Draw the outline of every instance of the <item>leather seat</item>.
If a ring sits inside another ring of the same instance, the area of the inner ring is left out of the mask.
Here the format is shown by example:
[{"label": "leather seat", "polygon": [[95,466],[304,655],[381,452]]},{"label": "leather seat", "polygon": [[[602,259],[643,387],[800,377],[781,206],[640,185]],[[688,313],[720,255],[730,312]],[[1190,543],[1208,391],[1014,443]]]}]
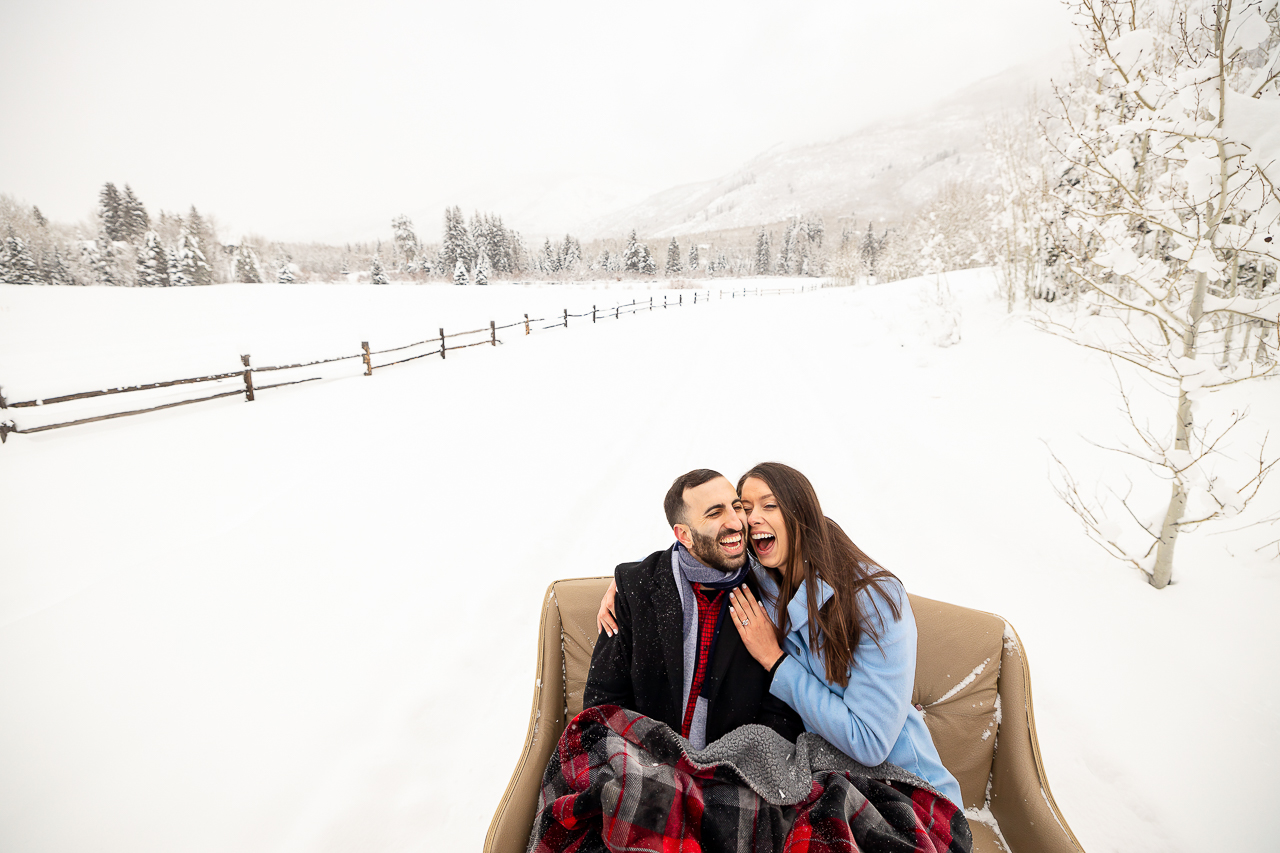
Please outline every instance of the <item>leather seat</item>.
[{"label": "leather seat", "polygon": [[[925,706],[925,719],[944,764],[957,778],[973,832],[975,853],[1084,853],[1051,796],[1036,738],[1028,666],[1017,634],[1000,616],[911,595],[919,636],[913,703]],[[544,599],[533,704],[527,737],[513,776],[491,822],[484,848],[485,853],[523,853],[530,836],[542,774],[567,721],[581,711],[584,687],[596,638],[595,615],[611,577],[559,580],[551,584]]]}]

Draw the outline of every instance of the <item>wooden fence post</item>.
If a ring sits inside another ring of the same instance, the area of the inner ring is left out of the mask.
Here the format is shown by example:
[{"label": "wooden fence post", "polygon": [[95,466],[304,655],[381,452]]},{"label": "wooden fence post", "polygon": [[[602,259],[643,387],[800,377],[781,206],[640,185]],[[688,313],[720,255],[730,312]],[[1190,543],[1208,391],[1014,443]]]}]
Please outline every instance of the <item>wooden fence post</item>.
[{"label": "wooden fence post", "polygon": [[530,335],[530,327],[529,318],[527,312],[524,315],[524,324],[526,336]]},{"label": "wooden fence post", "polygon": [[654,299],[651,295],[649,302],[649,307],[651,312],[652,311],[654,306],[653,303],[654,303]]},{"label": "wooden fence post", "polygon": [[592,320],[593,324],[596,323],[596,305],[593,304],[592,316]]},{"label": "wooden fence post", "polygon": [[564,317],[563,325],[566,329],[568,326],[568,312],[566,307],[563,311]]},{"label": "wooden fence post", "polygon": [[250,366],[250,355],[246,354],[241,356],[242,364],[246,369],[243,374],[245,388],[246,402],[254,401],[254,391]]},{"label": "wooden fence post", "polygon": [[443,361],[446,356],[446,342],[443,328],[439,328],[439,334],[441,341],[441,355]]},{"label": "wooden fence post", "polygon": [[615,304],[615,319],[620,319],[620,304]]},{"label": "wooden fence post", "polygon": [[678,294],[678,307],[682,307],[683,301],[683,296],[682,294]]},{"label": "wooden fence post", "polygon": [[664,310],[666,310],[667,306],[667,296],[668,295],[664,294]]},{"label": "wooden fence post", "polygon": [[363,352],[363,360],[366,366],[366,376],[372,376],[372,368],[370,351],[368,342],[362,342],[361,345]]},{"label": "wooden fence post", "polygon": [[497,342],[496,337],[496,328],[495,321],[491,320],[490,327],[491,325],[491,345],[495,347]]}]

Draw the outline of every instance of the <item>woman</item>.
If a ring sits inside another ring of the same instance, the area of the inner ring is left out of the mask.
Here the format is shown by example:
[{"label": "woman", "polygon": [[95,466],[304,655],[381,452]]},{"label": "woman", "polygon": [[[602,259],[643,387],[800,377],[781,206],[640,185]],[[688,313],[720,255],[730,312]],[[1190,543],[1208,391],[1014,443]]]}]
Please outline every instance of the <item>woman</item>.
[{"label": "woman", "polygon": [[[851,757],[869,767],[887,761],[921,777],[959,806],[962,800],[959,785],[942,764],[920,711],[911,705],[917,640],[914,618],[902,583],[864,554],[837,524],[824,516],[813,486],[801,472],[780,463],[761,463],[743,475],[738,484],[764,602],[757,602],[745,586],[731,592],[730,615],[750,654],[771,673],[770,692],[797,710],[808,731],[816,732]],[[602,630],[611,628],[612,585],[599,613]]]}]

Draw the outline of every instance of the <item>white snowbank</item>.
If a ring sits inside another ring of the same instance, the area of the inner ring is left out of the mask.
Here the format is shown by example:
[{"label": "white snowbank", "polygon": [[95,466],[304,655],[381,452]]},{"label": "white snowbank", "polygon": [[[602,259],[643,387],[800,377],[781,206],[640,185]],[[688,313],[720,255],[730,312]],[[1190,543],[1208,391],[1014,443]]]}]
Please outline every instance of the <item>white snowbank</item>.
[{"label": "white snowbank", "polygon": [[[1123,430],[1104,361],[1003,315],[985,271],[948,276],[965,324],[961,343],[939,349],[919,311],[931,281],[724,302],[536,335],[360,377],[266,392],[251,404],[235,399],[31,436],[11,436],[0,452],[3,558],[0,562],[0,849],[7,851],[159,851],[478,850],[526,734],[539,609],[551,579],[601,574],[669,543],[659,504],[672,476],[700,465],[735,475],[761,459],[789,461],[811,476],[829,514],[914,592],[999,613],[1018,629],[1031,664],[1041,745],[1054,796],[1090,853],[1266,848],[1267,822],[1219,818],[1270,813],[1265,786],[1223,784],[1280,755],[1280,685],[1261,676],[1280,637],[1274,618],[1280,574],[1260,528],[1181,540],[1175,586],[1157,593],[1090,544],[1048,486],[1046,440],[1089,482],[1113,463],[1081,443],[1079,433],[1106,442]],[[10,400],[233,367],[244,351],[263,361],[427,336],[437,328],[580,304],[549,288],[306,287],[294,285],[145,291],[0,287],[0,382]],[[1265,383],[1221,403],[1249,402],[1258,423],[1275,422],[1280,404]]]}]

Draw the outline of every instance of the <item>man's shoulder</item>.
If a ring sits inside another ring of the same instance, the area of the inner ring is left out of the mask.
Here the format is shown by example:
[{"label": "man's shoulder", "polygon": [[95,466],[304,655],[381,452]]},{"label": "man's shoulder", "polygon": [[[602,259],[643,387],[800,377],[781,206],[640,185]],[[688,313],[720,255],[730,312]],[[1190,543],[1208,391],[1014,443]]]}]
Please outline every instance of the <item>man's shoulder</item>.
[{"label": "man's shoulder", "polygon": [[653,587],[659,580],[671,577],[671,557],[672,547],[656,551],[639,561],[620,564],[615,569],[614,576],[620,589],[640,590]]}]

